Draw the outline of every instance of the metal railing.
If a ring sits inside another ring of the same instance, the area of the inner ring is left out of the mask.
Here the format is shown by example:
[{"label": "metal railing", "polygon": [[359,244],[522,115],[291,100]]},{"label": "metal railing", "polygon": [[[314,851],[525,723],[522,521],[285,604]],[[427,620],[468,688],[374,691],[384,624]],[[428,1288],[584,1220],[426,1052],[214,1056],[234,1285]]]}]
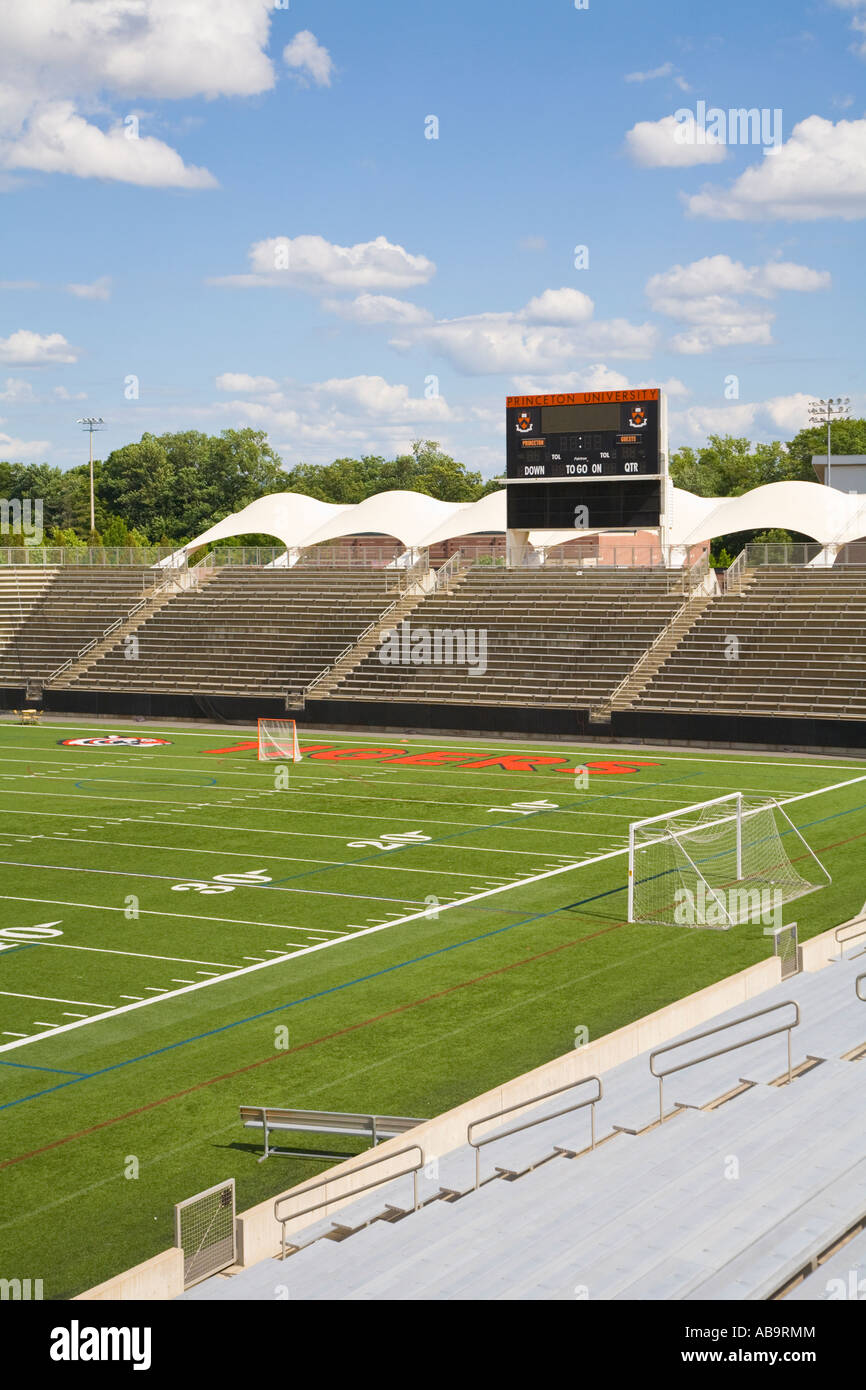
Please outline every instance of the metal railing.
[{"label": "metal railing", "polygon": [[[650,1072],[659,1080],[659,1123],[664,1123],[663,1096],[663,1083],[666,1076],[783,1032],[787,1032],[788,1082],[792,1082],[792,1031],[800,1022],[799,1004],[794,1000],[788,1000],[742,1016],[732,1021],[701,1031],[681,1040],[651,1051],[649,1060]],[[787,1007],[793,1008],[796,1016],[794,1021],[691,1059],[661,1071],[656,1069],[655,1060],[663,1054],[716,1034]]]},{"label": "metal railing", "polygon": [[457,549],[434,573],[434,578],[430,593],[440,592],[448,588],[455,578],[464,562],[462,551]]},{"label": "metal railing", "polygon": [[45,679],[44,686],[49,686],[61,675],[75,665],[113,633],[122,627],[167,589],[174,588],[181,590],[196,587],[198,576],[194,571],[181,571],[171,568],[163,572],[164,576],[161,581],[147,591],[141,599],[124,615],[113,622],[98,636],[92,639],[75,654],[64,662]]},{"label": "metal railing", "polygon": [[[475,1149],[475,1191],[480,1187],[480,1151],[482,1147],[547,1121],[586,1107],[591,1106],[591,1148],[596,1147],[596,1106],[603,1096],[603,1085],[600,1077],[592,1075],[556,1088],[550,1091],[504,1108],[497,1112],[471,1121],[467,1127],[467,1144]],[[547,1099],[584,1085],[594,1081],[599,1089],[597,1095],[554,1112],[521,1123],[478,1140],[473,1139],[472,1132],[478,1126],[500,1118],[517,1110],[536,1105]]]},{"label": "metal railing", "polygon": [[175,552],[178,546],[148,547],[68,547],[29,546],[0,548],[0,567],[78,567],[82,566],[103,567],[139,566],[150,567],[167,558]]},{"label": "metal railing", "polygon": [[[866,916],[862,916],[836,928],[834,934],[834,938],[840,948],[840,959],[844,959],[844,946],[850,942],[866,936]],[[843,937],[843,933],[855,927],[850,936]]]},{"label": "metal railing", "polygon": [[855,980],[855,992],[858,999],[862,1002],[866,1002],[866,995],[862,994],[860,990],[861,982],[866,981],[866,971],[857,976]]},{"label": "metal railing", "polygon": [[385,568],[390,565],[405,551],[405,547],[394,545],[332,545],[322,544],[302,551],[296,566],[301,568],[318,567],[343,568]]},{"label": "metal railing", "polygon": [[311,681],[304,687],[299,690],[291,690],[289,694],[290,698],[300,698],[303,702],[311,691],[325,680],[346,657],[368,636],[384,622],[387,618],[399,605],[401,601],[402,596],[396,599],[375,619],[369,624],[355,640],[346,645],[338,655]]},{"label": "metal railing", "polygon": [[[418,1211],[418,1173],[425,1165],[426,1159],[420,1144],[414,1143],[391,1154],[382,1154],[340,1176],[351,1178],[370,1168],[402,1157],[414,1151],[420,1156],[417,1163],[399,1173],[389,1175],[346,1192],[344,1197],[353,1197],[400,1177],[413,1175],[413,1210]],[[286,1215],[281,1215],[279,1209],[281,1204],[332,1185],[340,1180],[339,1176],[324,1177],[312,1184],[277,1198],[274,1204],[275,1220],[281,1224],[281,1258],[285,1260],[286,1248],[286,1236],[285,1229],[288,1222],[309,1214],[342,1199],[337,1196],[327,1196],[310,1206]]]},{"label": "metal railing", "polygon": [[407,565],[398,565],[392,562],[386,569],[386,592],[392,592],[396,591],[403,595],[407,593],[430,571],[429,551],[424,549]]}]

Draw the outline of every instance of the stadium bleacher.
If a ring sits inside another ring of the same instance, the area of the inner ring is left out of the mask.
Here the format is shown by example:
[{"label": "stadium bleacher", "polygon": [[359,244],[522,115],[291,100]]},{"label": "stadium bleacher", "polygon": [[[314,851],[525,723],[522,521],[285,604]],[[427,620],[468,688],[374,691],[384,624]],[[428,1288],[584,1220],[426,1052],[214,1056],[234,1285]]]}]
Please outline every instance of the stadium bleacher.
[{"label": "stadium bleacher", "polygon": [[467,677],[467,665],[383,665],[376,650],[367,655],[329,694],[335,699],[400,700],[499,705],[541,704],[568,708],[596,702],[614,689],[684,601],[678,575],[661,570],[493,570],[471,568],[450,594],[432,594],[412,612],[411,628],[486,633],[486,672]]},{"label": "stadium bleacher", "polygon": [[[866,565],[845,565],[831,570],[769,565],[750,570],[736,593],[696,594],[685,608],[682,572],[653,569],[510,569],[476,565],[456,571],[447,588],[401,595],[393,573],[381,569],[297,567],[291,570],[232,565],[203,572],[198,586],[163,594],[126,623],[127,615],[165,576],[143,566],[33,567],[0,569],[0,686],[21,688],[29,681],[50,681],[56,690],[274,697],[299,696],[312,685],[312,698],[348,701],[587,709],[604,722],[614,711],[866,720]],[[484,635],[484,670],[473,671],[471,663],[382,664],[379,633],[369,631],[385,613],[396,623],[411,614],[410,630]],[[101,636],[114,623],[122,624],[109,638]]]},{"label": "stadium bleacher", "polygon": [[129,661],[122,639],[75,675],[69,686],[82,689],[275,696],[285,695],[292,686],[304,686],[332,662],[394,599],[382,570],[270,570],[251,568],[221,568],[200,588],[178,594],[136,628],[137,658]]},{"label": "stadium bleacher", "polygon": [[[866,719],[866,567],[849,565],[836,570],[783,567],[756,568],[740,592],[718,596],[703,611],[630,706],[639,709],[726,714],[806,715],[816,713],[839,719]],[[730,656],[730,638],[737,638],[736,656]]]},{"label": "stadium bleacher", "polygon": [[19,687],[29,679],[43,680],[114,622],[123,617],[154,586],[154,572],[145,566],[41,568],[37,566],[0,568],[0,686]]},{"label": "stadium bleacher", "polygon": [[[866,1010],[854,990],[863,956],[788,980],[711,1022],[719,1025],[791,999],[799,1003],[801,1023],[791,1031],[794,1080],[788,1084],[785,1039],[777,1035],[699,1063],[667,1080],[664,1124],[658,1124],[658,1094],[645,1053],[603,1073],[604,1094],[597,1108],[598,1145],[590,1150],[589,1110],[560,1115],[562,1096],[528,1112],[527,1119],[550,1113],[550,1120],[506,1137],[486,1150],[481,1186],[475,1189],[474,1151],[466,1144],[440,1157],[421,1176],[421,1205],[412,1211],[410,1178],[393,1179],[294,1236],[299,1248],[285,1260],[267,1259],[233,1274],[213,1276],[182,1295],[191,1300],[267,1299],[281,1285],[293,1300],[342,1299],[577,1299],[714,1300],[827,1297],[828,1281],[866,1263],[866,1243],[858,1231],[866,1219],[866,1114],[862,1102]],[[742,1023],[738,1041],[755,1035],[756,1023]]]}]

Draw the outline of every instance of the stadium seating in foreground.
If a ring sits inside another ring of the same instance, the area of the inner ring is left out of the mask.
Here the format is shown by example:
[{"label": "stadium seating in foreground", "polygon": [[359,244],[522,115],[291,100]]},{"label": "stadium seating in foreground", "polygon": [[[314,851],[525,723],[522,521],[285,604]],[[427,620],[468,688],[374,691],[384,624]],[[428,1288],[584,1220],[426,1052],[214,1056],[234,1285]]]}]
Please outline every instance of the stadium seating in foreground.
[{"label": "stadium seating in foreground", "polygon": [[[412,1211],[412,1179],[404,1175],[363,1196],[294,1237],[302,1247],[284,1261],[269,1259],[229,1276],[215,1276],[185,1293],[187,1299],[273,1299],[279,1287],[291,1301],[349,1299],[749,1300],[773,1298],[799,1288],[798,1298],[825,1296],[827,1279],[864,1261],[864,1240],[834,1256],[834,1264],[801,1282],[825,1255],[866,1221],[866,1108],[863,1103],[866,1009],[854,990],[863,957],[790,979],[711,1022],[724,1024],[761,1008],[797,1001],[801,1022],[791,1031],[793,1079],[789,1084],[785,1036],[768,1037],[670,1076],[665,1086],[665,1123],[658,1124],[658,1091],[644,1054],[602,1073],[604,1094],[597,1107],[597,1148],[590,1149],[589,1109],[556,1116],[565,1103],[561,1095],[523,1115],[552,1117],[482,1149],[482,1184],[475,1189],[475,1152],[466,1145],[442,1156],[421,1177],[421,1205]],[[755,1035],[768,1025],[757,1020],[700,1043],[701,1052]]]}]

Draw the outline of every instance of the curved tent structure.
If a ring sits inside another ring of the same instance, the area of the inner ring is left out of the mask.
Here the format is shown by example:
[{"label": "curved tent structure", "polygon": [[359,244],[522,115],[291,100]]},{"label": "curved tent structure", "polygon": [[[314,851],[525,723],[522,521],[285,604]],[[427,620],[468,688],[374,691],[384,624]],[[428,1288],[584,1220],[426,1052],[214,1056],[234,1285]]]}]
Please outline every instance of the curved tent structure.
[{"label": "curved tent structure", "polygon": [[[472,503],[440,501],[421,493],[395,490],[376,494],[357,504],[333,505],[301,494],[279,493],[262,497],[208,529],[163,563],[177,563],[206,543],[251,534],[272,535],[294,553],[323,543],[361,535],[393,536],[410,550],[475,534],[504,534],[507,528],[506,493],[504,488]],[[845,493],[813,482],[778,482],[762,486],[737,497],[703,498],[679,488],[671,489],[672,509],[668,532],[669,544],[685,549],[730,533],[779,527],[809,536],[823,545],[840,544],[866,536],[866,497]],[[529,542],[534,549],[546,550],[595,533],[591,530],[530,531]]]}]

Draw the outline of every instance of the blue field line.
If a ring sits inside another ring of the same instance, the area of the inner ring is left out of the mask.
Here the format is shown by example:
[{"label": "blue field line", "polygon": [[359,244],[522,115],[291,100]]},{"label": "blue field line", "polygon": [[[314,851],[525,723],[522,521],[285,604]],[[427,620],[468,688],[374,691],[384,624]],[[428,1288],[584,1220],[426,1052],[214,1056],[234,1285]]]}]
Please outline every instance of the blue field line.
[{"label": "blue field line", "polygon": [[[0,1105],[0,1111],[40,1098],[72,1085],[133,1065],[269,1016],[341,991],[461,948],[499,935],[521,926],[573,909],[612,895],[626,891],[625,885],[592,895],[568,905],[561,905],[549,910],[528,915],[502,927],[492,929],[477,936],[437,948],[418,957],[394,964],[364,976],[355,978],[215,1028],[154,1050],[99,1069],[93,1072],[75,1075],[73,1079]],[[866,802],[845,811],[840,811],[804,824],[803,829],[866,809]]]},{"label": "blue field line", "polygon": [[[158,1056],[269,1016],[375,979],[469,945],[477,943],[524,925],[556,915],[565,909],[559,907],[532,914],[505,925],[455,943],[439,947],[420,956],[391,965],[366,975],[358,977],[234,1021],[154,1050],[87,1073],[76,1074],[73,1081],[62,1083],[0,1105],[2,1110],[36,1099],[83,1080],[93,1079],[108,1073]],[[591,896],[569,906],[573,908],[625,890],[621,887]]]},{"label": "blue field line", "polygon": [[14,1068],[43,1071],[72,1076],[81,1079],[87,1079],[92,1074],[53,1067],[5,1061],[0,1060],[0,1065]]}]

